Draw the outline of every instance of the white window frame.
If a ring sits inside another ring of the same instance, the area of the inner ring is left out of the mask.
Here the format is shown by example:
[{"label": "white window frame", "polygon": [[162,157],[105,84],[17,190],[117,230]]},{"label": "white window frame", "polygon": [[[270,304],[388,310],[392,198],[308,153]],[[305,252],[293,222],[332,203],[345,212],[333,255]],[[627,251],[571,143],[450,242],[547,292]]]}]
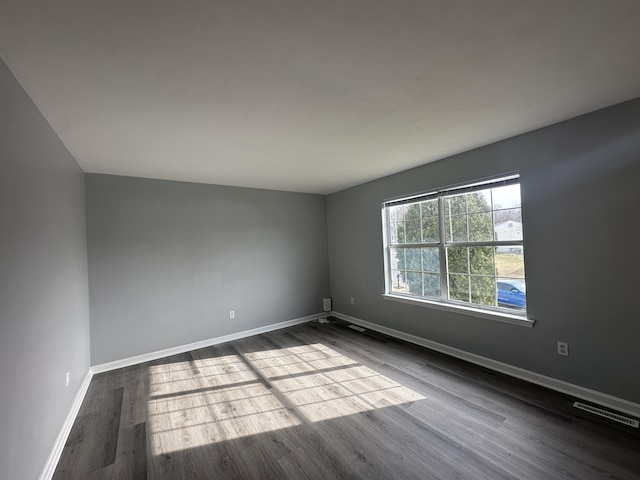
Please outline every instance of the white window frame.
[{"label": "white window frame", "polygon": [[[521,247],[524,254],[524,237],[520,240],[498,241],[500,240],[453,242],[446,239],[444,198],[448,196],[454,195],[514,184],[520,184],[519,174],[515,173],[507,175],[480,180],[476,182],[443,188],[421,193],[387,200],[382,203],[382,213],[384,252],[385,290],[383,298],[393,301],[443,310],[529,327],[533,327],[534,321],[527,317],[527,311],[513,311],[504,308],[478,305],[449,299],[448,271],[447,266],[447,248],[454,247]],[[393,292],[392,285],[392,266],[391,256],[392,248],[422,248],[425,247],[439,247],[440,271],[440,282],[441,298],[436,298]],[[391,224],[389,216],[390,207],[406,204],[412,204],[438,198],[439,241],[428,243],[413,243],[391,244]]]}]

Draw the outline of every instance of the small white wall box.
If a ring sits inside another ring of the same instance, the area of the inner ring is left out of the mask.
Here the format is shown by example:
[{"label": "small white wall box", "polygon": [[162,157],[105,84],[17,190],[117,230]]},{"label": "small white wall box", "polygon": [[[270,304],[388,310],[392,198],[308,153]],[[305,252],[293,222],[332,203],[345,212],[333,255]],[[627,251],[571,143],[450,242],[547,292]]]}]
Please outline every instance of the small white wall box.
[{"label": "small white wall box", "polygon": [[332,302],[331,298],[324,298],[323,301],[323,308],[324,312],[330,312],[332,308]]}]

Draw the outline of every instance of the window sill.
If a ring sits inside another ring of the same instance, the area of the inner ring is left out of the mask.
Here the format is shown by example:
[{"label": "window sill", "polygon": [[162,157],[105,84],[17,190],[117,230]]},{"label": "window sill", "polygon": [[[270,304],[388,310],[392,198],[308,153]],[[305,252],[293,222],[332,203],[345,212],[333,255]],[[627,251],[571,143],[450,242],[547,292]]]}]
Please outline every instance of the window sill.
[{"label": "window sill", "polygon": [[530,328],[534,325],[535,321],[519,315],[500,312],[489,311],[461,305],[450,304],[422,299],[412,298],[400,295],[386,294],[381,295],[386,300],[414,305],[462,314],[520,326]]}]

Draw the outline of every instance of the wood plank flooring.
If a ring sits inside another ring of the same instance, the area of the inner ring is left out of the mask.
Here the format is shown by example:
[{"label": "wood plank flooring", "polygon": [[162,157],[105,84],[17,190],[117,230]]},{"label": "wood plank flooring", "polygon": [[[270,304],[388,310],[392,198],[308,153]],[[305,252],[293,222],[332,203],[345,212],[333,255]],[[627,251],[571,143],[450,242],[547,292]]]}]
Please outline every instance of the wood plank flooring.
[{"label": "wood plank flooring", "polygon": [[54,480],[227,479],[487,479],[581,479],[640,479],[640,432],[573,409],[573,398],[372,332],[359,333],[334,320],[331,324],[309,323],[94,376],[54,475]]}]

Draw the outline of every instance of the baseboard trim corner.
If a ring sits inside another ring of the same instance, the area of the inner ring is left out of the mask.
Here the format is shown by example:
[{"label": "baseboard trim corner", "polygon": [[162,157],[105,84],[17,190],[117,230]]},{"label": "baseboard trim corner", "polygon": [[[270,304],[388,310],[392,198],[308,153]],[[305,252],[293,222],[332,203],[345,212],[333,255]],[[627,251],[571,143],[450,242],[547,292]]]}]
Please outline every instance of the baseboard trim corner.
[{"label": "baseboard trim corner", "polygon": [[452,356],[486,368],[581,399],[636,417],[640,419],[640,404],[574,384],[540,374],[472,353],[397,330],[379,325],[365,320],[338,312],[332,311],[329,315],[362,327],[442,353]]},{"label": "baseboard trim corner", "polygon": [[319,313],[303,317],[294,319],[239,332],[169,348],[96,365],[91,367],[93,374],[102,373],[139,364],[173,355],[184,353],[189,351],[207,347],[280,329],[316,320],[325,317],[326,313]]},{"label": "baseboard trim corner", "polygon": [[63,450],[65,444],[69,436],[72,427],[78,414],[87,392],[94,372],[89,368],[75,396],[71,407],[60,430],[50,454],[38,480],[50,480],[53,476]]}]

